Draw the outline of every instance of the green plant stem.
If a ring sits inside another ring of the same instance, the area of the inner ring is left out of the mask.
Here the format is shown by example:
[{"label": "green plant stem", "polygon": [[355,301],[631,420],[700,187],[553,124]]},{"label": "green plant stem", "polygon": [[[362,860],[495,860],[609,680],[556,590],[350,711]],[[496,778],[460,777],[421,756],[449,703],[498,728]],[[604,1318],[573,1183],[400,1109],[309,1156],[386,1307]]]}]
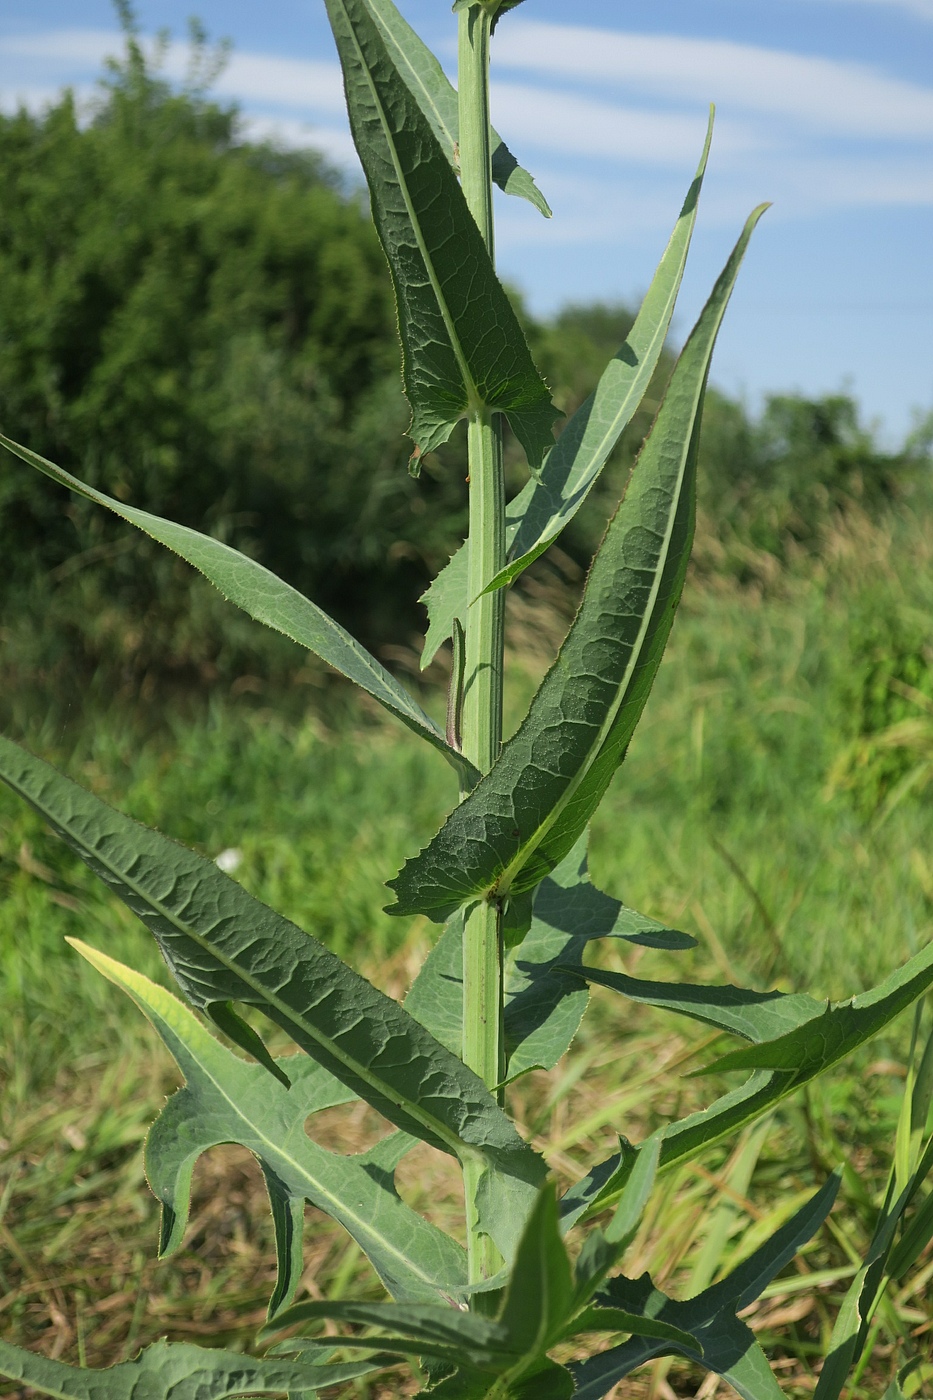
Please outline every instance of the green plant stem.
[{"label": "green plant stem", "polygon": [[[462,735],[464,752],[481,772],[487,772],[497,759],[502,737],[504,590],[484,596],[484,587],[505,564],[505,508],[501,429],[488,410],[476,409],[468,419],[470,500],[469,597],[473,601],[466,620]],[[466,201],[493,256],[493,222],[489,104],[489,45],[491,25],[490,14],[480,5],[459,14],[459,109],[461,178]],[[469,913],[465,922],[463,976],[464,1015],[463,1060],[492,1089],[502,1080],[502,988],[501,913],[498,903],[481,901]],[[470,1282],[478,1282],[499,1270],[500,1259],[491,1241],[477,1230],[476,1201],[481,1168],[470,1161],[463,1168]]]}]

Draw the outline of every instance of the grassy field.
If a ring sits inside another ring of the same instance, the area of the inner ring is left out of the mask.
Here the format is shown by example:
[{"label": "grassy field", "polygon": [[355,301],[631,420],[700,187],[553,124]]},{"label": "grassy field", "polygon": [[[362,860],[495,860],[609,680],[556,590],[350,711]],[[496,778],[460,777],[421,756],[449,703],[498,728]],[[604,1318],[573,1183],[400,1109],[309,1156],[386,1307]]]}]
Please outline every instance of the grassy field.
[{"label": "grassy field", "polygon": [[[857,742],[858,686],[879,636],[908,638],[933,601],[933,547],[920,519],[905,517],[874,526],[858,516],[826,537],[819,556],[740,587],[722,580],[701,550],[655,693],[629,755],[592,829],[594,879],[633,906],[696,934],[694,953],[605,952],[607,963],[649,976],[706,977],[845,997],[878,980],[930,937],[933,884],[930,799],[918,784],[898,803],[888,747]],[[156,977],[163,974],[147,934],[16,800],[0,794],[0,1330],[5,1338],[93,1366],[121,1359],[160,1334],[244,1346],[261,1320],[272,1273],[267,1213],[258,1171],[239,1148],[216,1151],[199,1174],[188,1244],[172,1262],[154,1263],[158,1214],[145,1186],[140,1152],[147,1123],[175,1082],[171,1067],[136,1011],[64,946],[64,936],[79,936]],[[386,918],[384,880],[429,836],[456,796],[445,765],[411,737],[331,688],[307,706],[287,696],[285,719],[253,684],[172,721],[54,709],[54,717],[20,713],[16,735],[129,813],[208,853],[239,852],[238,879],[397,995],[404,991],[436,929]],[[688,1293],[730,1266],[845,1157],[847,1204],[751,1315],[791,1397],[813,1392],[813,1365],[866,1238],[892,1144],[910,1025],[901,1022],[850,1065],[794,1099],[759,1130],[666,1177],[626,1266]],[[532,1074],[513,1090],[517,1114],[565,1182],[614,1149],[618,1131],[634,1138],[713,1095],[708,1081],[682,1078],[712,1041],[702,1028],[598,995],[569,1061],[550,1075]],[[903,1339],[921,1351],[933,1331],[933,1255],[929,1254],[883,1310],[874,1362],[852,1393],[877,1398],[896,1367]],[[304,1286],[313,1294],[377,1288],[364,1260],[334,1226],[310,1230]],[[559,628],[546,586],[515,599],[516,700],[527,693]],[[403,1164],[404,1194],[456,1219],[456,1183],[447,1163],[424,1151]],[[716,1395],[712,1385],[667,1362],[637,1378],[618,1396]],[[322,1130],[363,1146],[381,1131],[377,1117],[358,1105],[327,1120]],[[917,690],[915,738],[895,751],[906,774],[923,759],[923,695]],[[393,1380],[341,1393],[377,1397],[409,1393]],[[914,1372],[907,1394],[933,1394],[933,1366]],[[739,1230],[750,1214],[756,1229],[739,1247]]]}]

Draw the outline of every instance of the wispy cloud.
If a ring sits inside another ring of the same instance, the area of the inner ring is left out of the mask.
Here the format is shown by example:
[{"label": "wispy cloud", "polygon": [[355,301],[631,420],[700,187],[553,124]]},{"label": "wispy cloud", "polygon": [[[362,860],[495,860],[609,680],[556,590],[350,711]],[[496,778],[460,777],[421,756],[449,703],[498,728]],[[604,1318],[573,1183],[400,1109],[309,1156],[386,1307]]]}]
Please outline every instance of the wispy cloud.
[{"label": "wispy cloud", "polygon": [[920,139],[933,137],[933,89],[888,76],[871,67],[726,41],[628,33],[522,20],[503,31],[496,52],[497,66],[611,85],[631,94],[638,92],[679,104],[689,101],[717,101],[726,110],[775,114],[820,131],[856,136]]},{"label": "wispy cloud", "polygon": [[854,4],[872,5],[879,8],[896,9],[912,16],[928,22],[933,22],[933,0],[828,0],[829,3]]},{"label": "wispy cloud", "polygon": [[[344,99],[340,67],[333,62],[234,51],[212,88],[221,97],[278,108],[304,110],[343,115]],[[63,81],[80,70],[100,71],[105,58],[121,54],[125,43],[119,31],[98,29],[61,29],[40,33],[0,36],[0,59],[10,64],[28,64],[30,71],[54,71]],[[191,55],[188,45],[174,41],[161,52],[160,71],[173,80],[182,80],[188,70]],[[153,54],[157,48],[147,41],[143,47]]]}]

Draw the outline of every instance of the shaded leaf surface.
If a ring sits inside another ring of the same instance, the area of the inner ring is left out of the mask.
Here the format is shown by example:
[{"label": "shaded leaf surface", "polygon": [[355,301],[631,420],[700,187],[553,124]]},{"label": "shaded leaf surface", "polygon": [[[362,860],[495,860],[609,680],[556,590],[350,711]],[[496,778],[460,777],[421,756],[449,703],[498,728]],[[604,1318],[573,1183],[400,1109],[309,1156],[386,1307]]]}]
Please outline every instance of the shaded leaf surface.
[{"label": "shaded leaf surface", "polygon": [[698,419],[714,344],[748,242],[759,215],[751,217],[676,367],[667,396],[590,572],[583,601],[557,658],[533,700],[527,716],[490,771],[454,811],[434,840],[389,883],[396,896],[391,914],[424,914],[440,922],[467,900],[531,890],[567,855],[585,828],[622,759],[645,704],[667,640],[684,581],[693,531]]},{"label": "shaded leaf surface", "polygon": [[0,1375],[64,1400],[172,1400],[222,1400],[234,1396],[291,1392],[315,1392],[380,1368],[386,1362],[377,1360],[341,1365],[316,1366],[276,1358],[258,1359],[226,1351],[203,1348],[191,1344],[160,1341],[142,1351],[135,1360],[101,1370],[74,1367],[37,1355],[0,1341]]},{"label": "shaded leaf surface", "polygon": [[578,974],[592,984],[611,989],[638,1003],[657,1006],[674,1011],[739,1036],[756,1044],[774,1039],[818,1017],[826,1006],[805,994],[761,993],[730,985],[715,986],[654,982],[583,966]]},{"label": "shaded leaf surface", "polygon": [[600,1301],[671,1324],[695,1338],[695,1348],[639,1336],[572,1367],[580,1400],[600,1400],[619,1381],[655,1356],[677,1353],[721,1376],[746,1400],[778,1400],[782,1395],[765,1357],[749,1328],[735,1316],[755,1299],[821,1225],[832,1206],[840,1180],[834,1175],[799,1212],[725,1279],[685,1302],[674,1301],[654,1287],[647,1273],[635,1281],[620,1275],[611,1280]]},{"label": "shaded leaf surface", "polygon": [[[587,941],[603,938],[620,938],[644,946],[674,950],[693,947],[694,939],[631,910],[590,883],[587,868],[586,833],[570,853],[534,893],[532,920],[528,934],[506,959],[504,990],[505,1035],[508,1054],[508,1079],[513,1079],[534,1067],[553,1068],[572,1043],[586,1009],[589,994],[572,968],[580,968]],[[462,1037],[462,936],[463,910],[454,914],[424,964],[405,1003],[406,1009],[454,1053],[459,1053]]]},{"label": "shaded leaf surface", "polygon": [[193,1168],[203,1152],[221,1143],[238,1143],[258,1158],[269,1186],[275,1220],[280,1272],[272,1313],[290,1299],[301,1278],[301,1208],[306,1199],[344,1226],[367,1255],[389,1292],[401,1299],[424,1300],[455,1292],[467,1282],[464,1250],[401,1201],[384,1161],[414,1145],[406,1134],[379,1144],[375,1154],[345,1156],[324,1149],[308,1137],[305,1126],[308,1115],[352,1098],[342,1084],[308,1058],[291,1056],[285,1063],[291,1082],[290,1090],[271,1079],[261,1066],[243,1061],[212,1037],[194,1015],[164,989],[92,949],[76,943],[79,952],[104,975],[130,995],[157,1030],[183,1073],[187,1085],[172,1097],[149,1132],[146,1149],[147,1177],[163,1208],[162,1254],[169,1254],[181,1245],[187,1221]]},{"label": "shaded leaf surface", "polygon": [[438,749],[459,772],[464,772],[471,782],[478,776],[459,753],[450,747],[441,731],[405,690],[365,648],[316,605],[263,566],[220,541],[117,500],[85,484],[61,468],[0,434],[0,443],[31,466],[85,498],[112,511],[185,559],[203,574],[228,599],[258,621],[308,649],[369,694],[407,726]]},{"label": "shaded leaf surface", "polygon": [[873,1036],[898,1014],[909,1006],[933,984],[933,947],[932,943],[877,987],[843,1003],[825,1004],[821,1014],[810,1017],[785,1033],[753,1047],[732,1052],[713,1063],[705,1072],[711,1073],[743,1068],[780,1070],[788,1074],[795,1083],[821,1072]]},{"label": "shaded leaf surface", "polygon": [[413,414],[411,435],[422,454],[444,443],[461,417],[482,408],[505,413],[534,468],[553,444],[552,426],[556,415],[547,388],[534,365],[518,320],[495,274],[480,233],[432,127],[394,63],[383,33],[364,0],[325,0],[342,65],[353,136],[372,195],[374,219],[389,262],[396,295],[403,348],[403,379]]}]

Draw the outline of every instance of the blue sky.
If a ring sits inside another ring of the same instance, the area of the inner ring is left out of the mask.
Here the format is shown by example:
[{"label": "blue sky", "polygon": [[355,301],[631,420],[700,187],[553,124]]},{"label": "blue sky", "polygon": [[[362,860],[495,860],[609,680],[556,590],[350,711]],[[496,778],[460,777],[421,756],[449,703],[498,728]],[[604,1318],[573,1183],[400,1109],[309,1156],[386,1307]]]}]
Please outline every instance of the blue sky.
[{"label": "blue sky", "polygon": [[[684,0],[528,0],[499,26],[494,62],[494,120],[522,162],[531,169],[555,210],[550,222],[509,197],[499,201],[499,266],[541,314],[569,301],[639,299],[660,256],[701,148],[709,101],[718,103],[717,135],[676,330],[685,336],[748,211],[763,199],[775,201],[754,243],[716,355],[714,381],[756,406],[765,391],[852,391],[892,442],[909,430],[914,411],[933,411],[933,0]],[[183,41],[188,14],[198,13],[213,37],[229,36],[236,46],[216,93],[239,102],[255,133],[318,146],[335,161],[353,169],[338,70],[321,0],[140,0],[137,9],[145,32],[167,27]],[[110,0],[4,0],[0,20],[0,104],[42,106],[66,82],[89,94],[102,59],[119,45]],[[400,0],[405,16],[452,67],[455,29],[446,0]],[[167,52],[168,73],[184,72],[182,43]]]}]

